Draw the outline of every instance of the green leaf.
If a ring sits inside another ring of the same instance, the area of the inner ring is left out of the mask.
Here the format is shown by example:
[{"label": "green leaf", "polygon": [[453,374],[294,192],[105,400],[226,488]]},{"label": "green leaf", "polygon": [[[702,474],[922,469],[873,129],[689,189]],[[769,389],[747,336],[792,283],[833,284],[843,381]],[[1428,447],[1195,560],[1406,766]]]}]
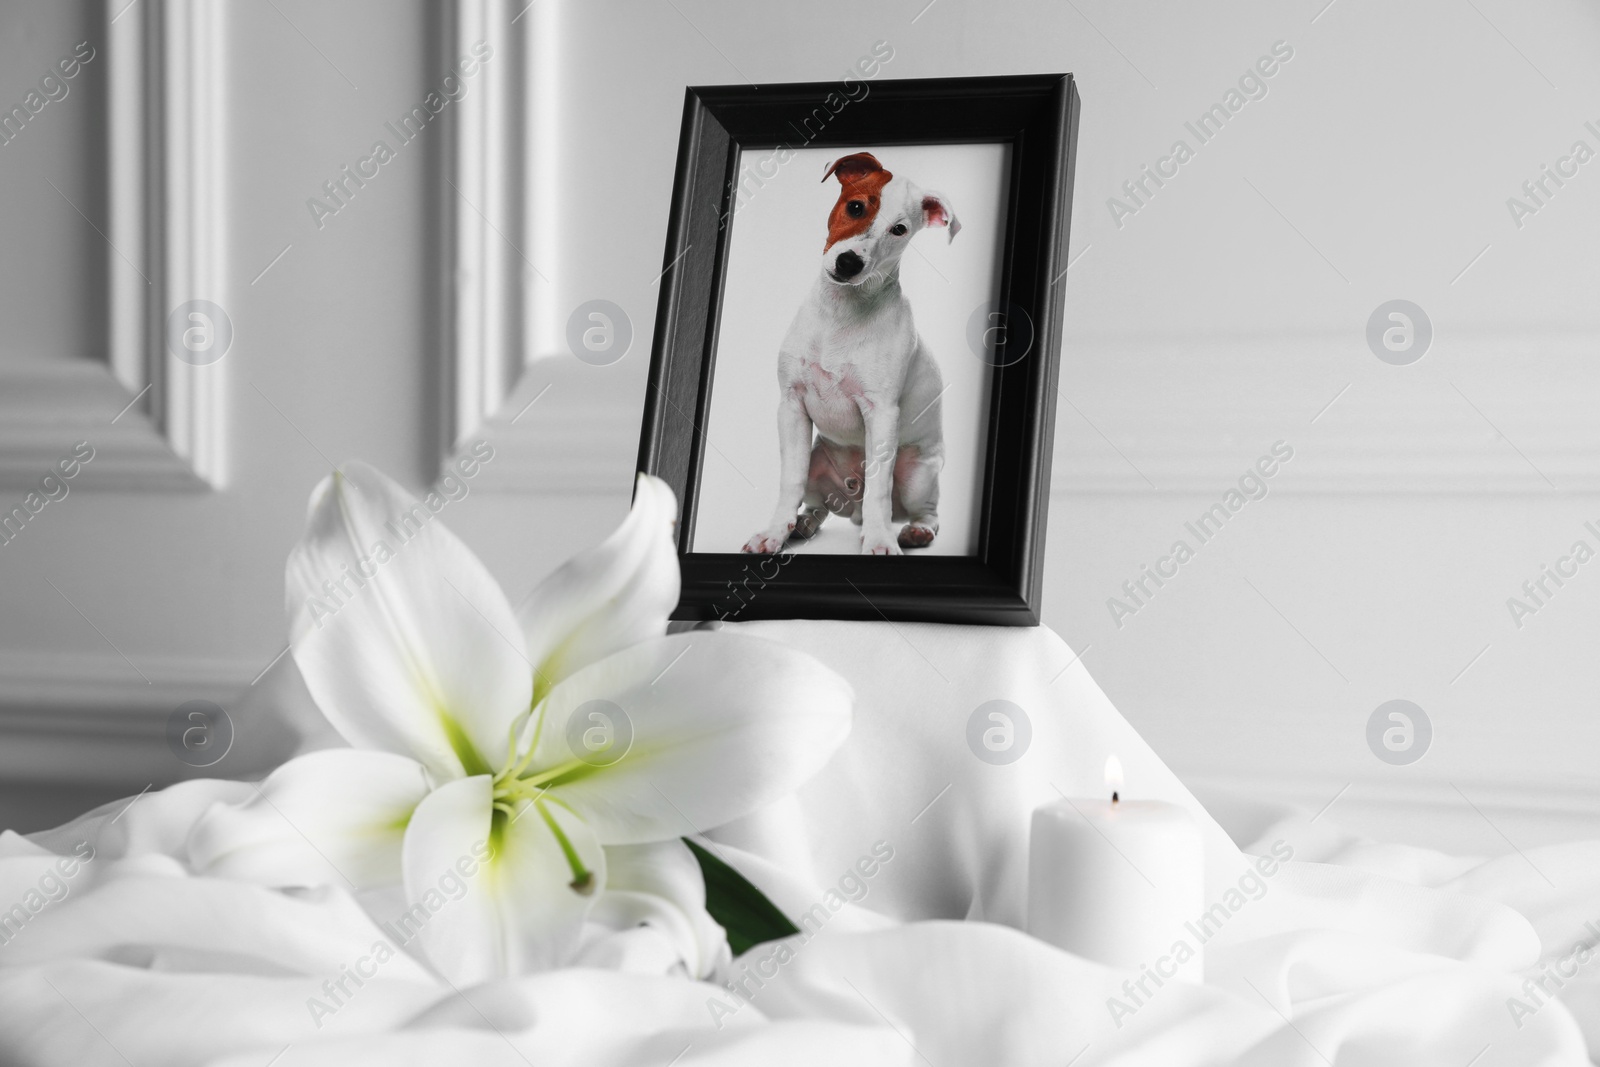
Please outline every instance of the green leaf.
[{"label": "green leaf", "polygon": [[736,957],[760,944],[797,934],[799,930],[764,894],[730,866],[686,837],[684,840],[699,862],[705,882],[707,911],[725,929],[731,950]]}]

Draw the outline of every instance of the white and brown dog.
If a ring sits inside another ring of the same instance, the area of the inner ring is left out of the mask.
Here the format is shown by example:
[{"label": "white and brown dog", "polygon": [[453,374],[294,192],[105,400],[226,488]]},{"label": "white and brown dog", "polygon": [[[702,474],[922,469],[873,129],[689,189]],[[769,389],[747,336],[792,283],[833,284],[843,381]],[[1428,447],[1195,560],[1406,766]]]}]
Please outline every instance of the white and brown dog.
[{"label": "white and brown dog", "polygon": [[945,198],[886,171],[873,155],[863,152],[845,156],[828,165],[822,180],[836,175],[842,188],[831,213],[819,278],[789,328],[778,357],[780,473],[779,498],[770,525],[745,543],[745,552],[776,553],[790,539],[814,536],[829,512],[848,516],[860,526],[862,553],[892,555],[931,544],[938,530],[939,476],[944,460],[939,400],[943,389],[939,367],[915,328],[910,304],[900,287],[899,262],[913,236],[928,226],[945,227],[952,241],[960,225]]}]

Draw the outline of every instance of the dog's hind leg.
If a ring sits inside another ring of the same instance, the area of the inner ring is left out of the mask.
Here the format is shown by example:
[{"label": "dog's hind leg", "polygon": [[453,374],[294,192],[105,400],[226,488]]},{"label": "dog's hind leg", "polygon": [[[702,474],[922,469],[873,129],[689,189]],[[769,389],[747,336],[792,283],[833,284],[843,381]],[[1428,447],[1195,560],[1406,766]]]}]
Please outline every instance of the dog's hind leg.
[{"label": "dog's hind leg", "polygon": [[[841,454],[819,435],[812,449],[806,487],[791,537],[804,540],[815,536],[829,513],[843,514],[853,505],[850,488],[853,473],[852,456],[847,449]],[[855,477],[855,496],[859,496],[859,477]],[[859,458],[855,457],[855,465],[859,467]]]},{"label": "dog's hind leg", "polygon": [[803,505],[791,535],[792,539],[807,540],[816,535],[828,513],[825,507],[818,506],[812,507],[809,502]]}]

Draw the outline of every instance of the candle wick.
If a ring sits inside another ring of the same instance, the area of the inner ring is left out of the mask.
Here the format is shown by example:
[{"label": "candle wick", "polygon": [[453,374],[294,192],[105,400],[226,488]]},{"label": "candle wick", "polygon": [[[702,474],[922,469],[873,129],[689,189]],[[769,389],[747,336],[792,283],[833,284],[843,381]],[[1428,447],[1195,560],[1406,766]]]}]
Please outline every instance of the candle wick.
[{"label": "candle wick", "polygon": [[1112,799],[1112,803],[1114,804],[1119,802],[1119,791],[1113,791]]}]

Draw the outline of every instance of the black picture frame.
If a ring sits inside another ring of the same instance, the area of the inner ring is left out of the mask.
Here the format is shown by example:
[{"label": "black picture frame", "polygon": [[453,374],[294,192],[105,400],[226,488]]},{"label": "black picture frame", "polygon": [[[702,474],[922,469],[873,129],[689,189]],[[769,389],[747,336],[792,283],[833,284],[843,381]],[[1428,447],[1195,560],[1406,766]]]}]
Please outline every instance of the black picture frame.
[{"label": "black picture frame", "polygon": [[[675,620],[821,618],[1038,625],[1054,430],[1079,102],[1071,74],[1033,75],[874,81],[867,96],[841,109],[800,143],[796,123],[841,89],[837,82],[687,88],[645,405],[639,468],[668,482],[681,501],[677,538],[684,587]],[[691,552],[706,426],[741,149],[981,143],[1010,145],[1008,205],[999,271],[998,331],[991,388],[976,553],[970,556],[881,556]],[[1025,329],[1031,335],[1020,359],[1009,356]]]}]

